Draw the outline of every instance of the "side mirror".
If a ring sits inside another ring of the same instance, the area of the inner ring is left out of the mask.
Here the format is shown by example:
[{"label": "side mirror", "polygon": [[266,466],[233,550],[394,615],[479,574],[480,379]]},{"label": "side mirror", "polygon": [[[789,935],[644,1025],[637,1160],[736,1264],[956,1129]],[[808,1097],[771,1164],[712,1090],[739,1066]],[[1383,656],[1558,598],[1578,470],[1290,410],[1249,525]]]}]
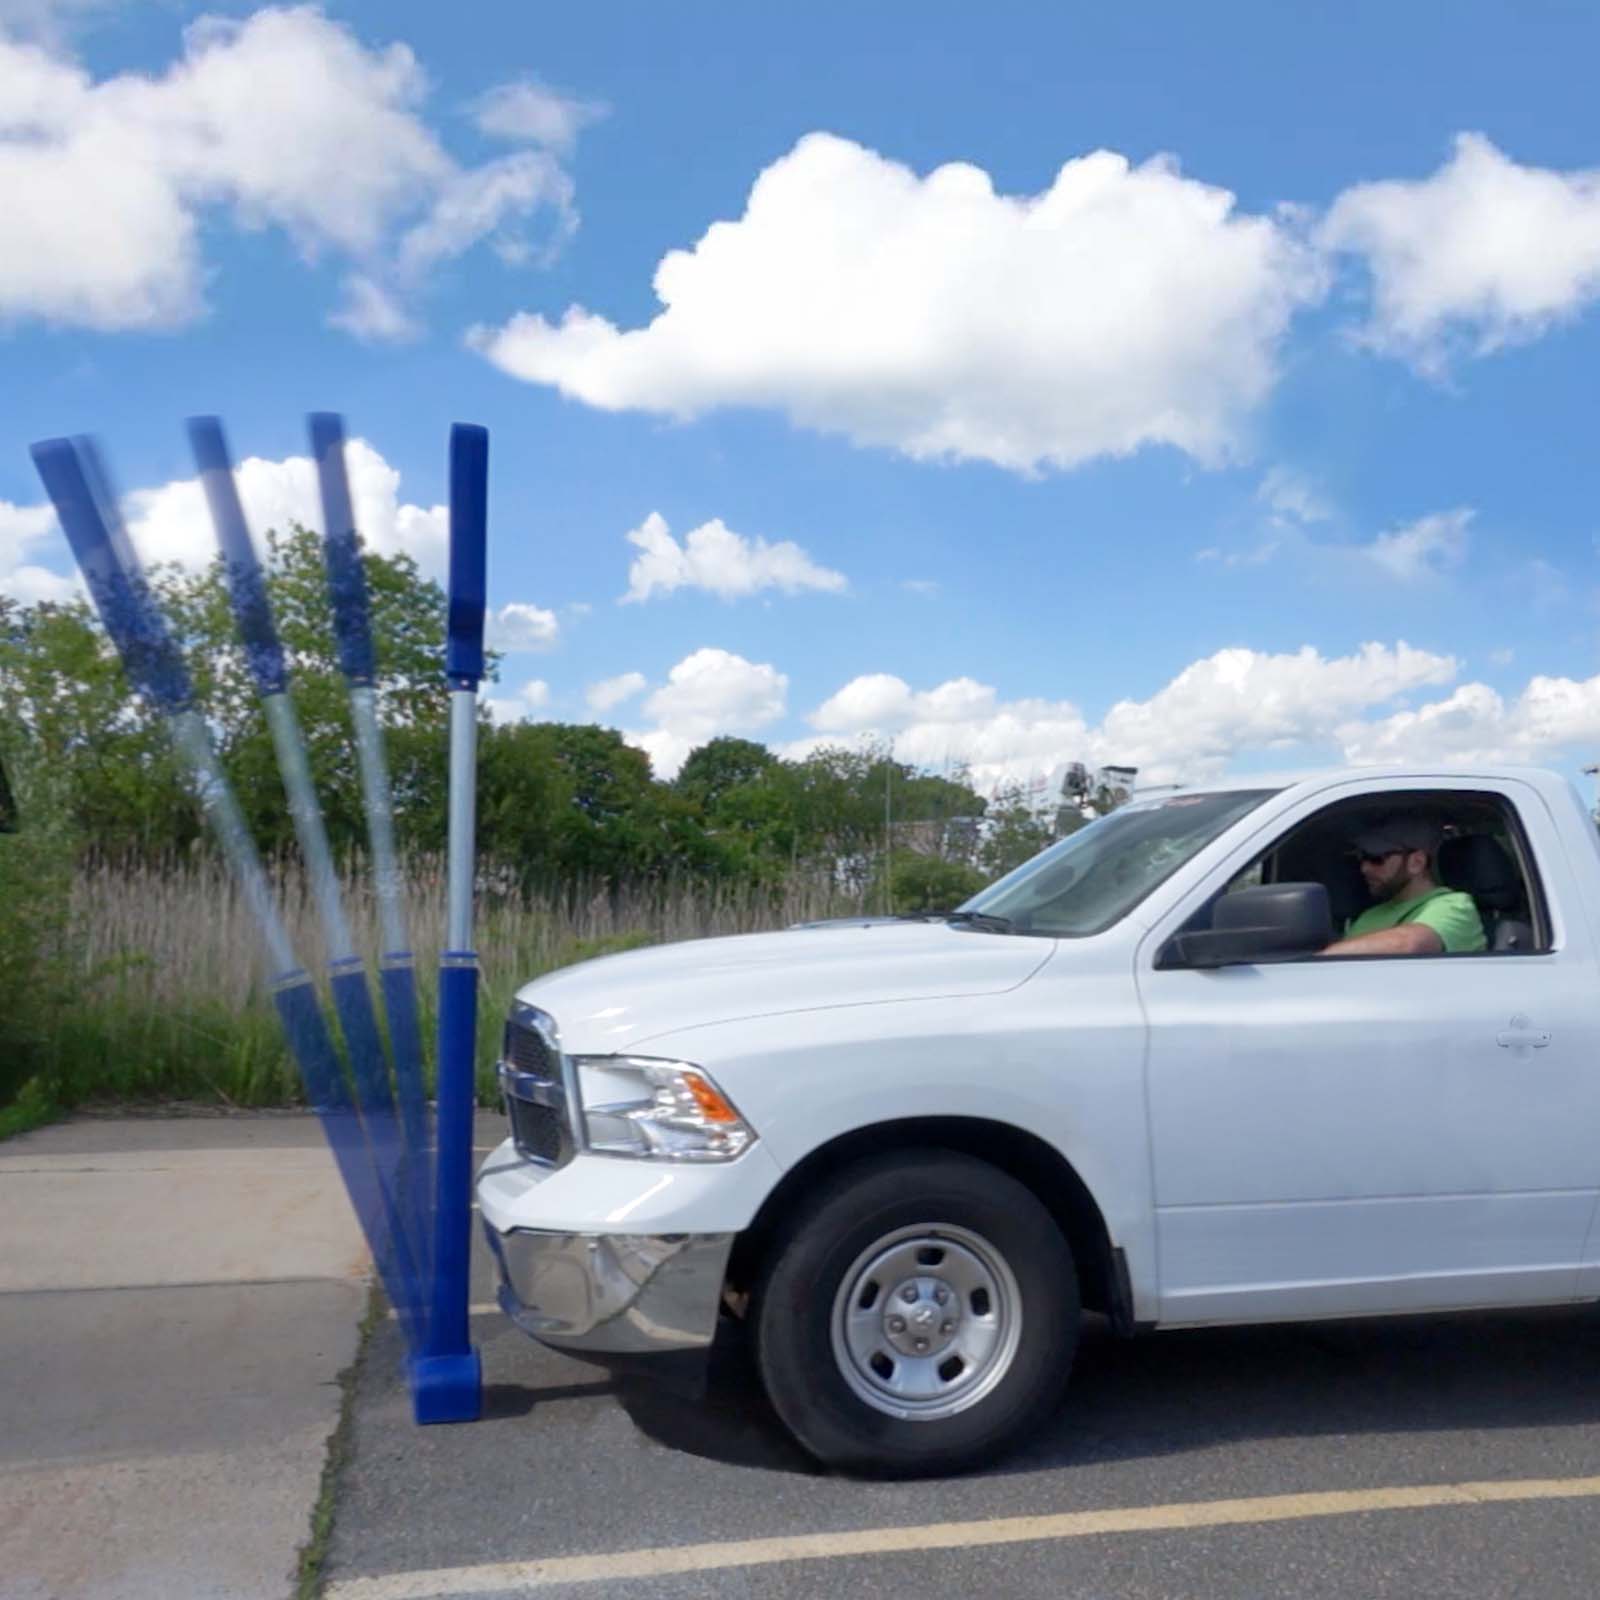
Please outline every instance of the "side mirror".
[{"label": "side mirror", "polygon": [[1209,968],[1310,955],[1330,944],[1334,936],[1326,886],[1316,883],[1285,883],[1252,887],[1222,896],[1215,904],[1212,929],[1175,934],[1163,951],[1158,964],[1163,967]]}]

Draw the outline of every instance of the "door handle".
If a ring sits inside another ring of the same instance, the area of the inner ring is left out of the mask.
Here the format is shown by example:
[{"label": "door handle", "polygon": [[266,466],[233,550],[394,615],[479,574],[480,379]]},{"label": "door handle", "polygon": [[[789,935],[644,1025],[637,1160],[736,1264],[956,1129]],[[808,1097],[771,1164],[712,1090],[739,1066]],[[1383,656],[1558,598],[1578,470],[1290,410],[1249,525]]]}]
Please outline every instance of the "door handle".
[{"label": "door handle", "polygon": [[1537,1029],[1532,1026],[1529,1018],[1523,1015],[1516,1015],[1511,1018],[1509,1027],[1497,1033],[1496,1042],[1502,1048],[1509,1049],[1520,1059],[1525,1057],[1530,1049],[1542,1049],[1550,1045],[1552,1034],[1547,1030]]}]

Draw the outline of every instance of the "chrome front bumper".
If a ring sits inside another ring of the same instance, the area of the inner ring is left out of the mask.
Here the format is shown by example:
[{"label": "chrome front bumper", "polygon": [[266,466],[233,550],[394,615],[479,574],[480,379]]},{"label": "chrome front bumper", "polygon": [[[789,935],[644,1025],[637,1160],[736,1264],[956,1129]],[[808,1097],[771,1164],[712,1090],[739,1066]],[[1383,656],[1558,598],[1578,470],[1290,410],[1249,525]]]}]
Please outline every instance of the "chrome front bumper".
[{"label": "chrome front bumper", "polygon": [[522,1330],[552,1347],[580,1355],[639,1355],[703,1350],[710,1346],[715,1331],[733,1234],[596,1235],[515,1229],[502,1233],[485,1222],[485,1232],[499,1272],[499,1305]]}]

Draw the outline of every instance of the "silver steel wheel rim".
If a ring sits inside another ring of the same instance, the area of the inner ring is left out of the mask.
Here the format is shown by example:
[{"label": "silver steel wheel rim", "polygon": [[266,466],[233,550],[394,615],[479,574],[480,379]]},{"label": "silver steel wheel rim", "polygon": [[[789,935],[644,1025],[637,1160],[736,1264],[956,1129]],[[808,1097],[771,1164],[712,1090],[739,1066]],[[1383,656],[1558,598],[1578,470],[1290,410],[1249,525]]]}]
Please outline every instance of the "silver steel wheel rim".
[{"label": "silver steel wheel rim", "polygon": [[959,1414],[987,1397],[1009,1372],[1021,1340],[1022,1306],[1016,1279],[1005,1259],[989,1242],[969,1230],[941,1223],[901,1228],[877,1240],[858,1256],[841,1280],[831,1314],[832,1349],[838,1369],[854,1395],[880,1413],[903,1420],[937,1421]]}]

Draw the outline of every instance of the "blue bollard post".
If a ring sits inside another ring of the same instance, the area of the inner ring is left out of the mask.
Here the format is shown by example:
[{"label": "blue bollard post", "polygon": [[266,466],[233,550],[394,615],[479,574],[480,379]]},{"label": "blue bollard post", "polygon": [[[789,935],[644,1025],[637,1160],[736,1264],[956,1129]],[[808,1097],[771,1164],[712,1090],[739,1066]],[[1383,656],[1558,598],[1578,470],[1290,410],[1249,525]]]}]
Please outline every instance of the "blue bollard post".
[{"label": "blue bollard post", "polygon": [[416,1291],[410,1306],[417,1313],[406,1329],[413,1353],[420,1348],[424,1327],[432,1230],[427,1117],[411,952],[403,912],[403,877],[396,849],[392,795],[378,710],[376,656],[361,546],[347,472],[344,421],[335,413],[312,413],[307,422],[323,512],[323,547],[337,652],[346,684],[367,825],[381,936],[380,977],[394,1067],[392,1089],[363,965],[351,947],[331,970],[331,985],[353,1060],[371,1063],[371,1072],[356,1074],[364,1115],[393,1200],[402,1217]]},{"label": "blue bollard post", "polygon": [[[208,726],[195,706],[187,668],[136,558],[99,452],[88,439],[62,439],[37,442],[30,452],[88,585],[95,605],[135,687],[165,717],[175,749],[262,934],[270,990],[309,1100],[320,1120],[387,1291],[399,1305],[406,1287],[396,1274],[392,1221],[309,974],[299,964],[244,816],[215,751]],[[263,636],[246,629],[246,648],[259,648]]]},{"label": "blue bollard post", "polygon": [[446,946],[441,958],[438,1029],[436,1194],[432,1297],[424,1353],[411,1366],[414,1417],[418,1423],[476,1420],[482,1412],[481,1358],[468,1339],[472,1156],[478,971],[472,931],[475,819],[476,697],[483,670],[488,435],[482,427],[459,424],[452,428],[450,452],[451,529],[446,674],[450,692],[448,911]]},{"label": "blue bollard post", "polygon": [[[426,1272],[425,1253],[431,1229],[425,1190],[410,1180],[427,1156],[421,1121],[421,1071],[416,1071],[417,1132],[397,1128],[385,1057],[362,960],[342,904],[336,868],[290,688],[290,664],[277,631],[264,574],[250,536],[221,422],[217,417],[195,417],[187,423],[192,448],[217,535],[237,627],[269,727],[296,835],[323,927],[330,989],[351,1065],[361,1126],[378,1178],[393,1261],[378,1263],[386,1284],[403,1292],[397,1307],[408,1342],[414,1350],[421,1342]],[[335,614],[335,626],[342,629],[346,619]]]}]

